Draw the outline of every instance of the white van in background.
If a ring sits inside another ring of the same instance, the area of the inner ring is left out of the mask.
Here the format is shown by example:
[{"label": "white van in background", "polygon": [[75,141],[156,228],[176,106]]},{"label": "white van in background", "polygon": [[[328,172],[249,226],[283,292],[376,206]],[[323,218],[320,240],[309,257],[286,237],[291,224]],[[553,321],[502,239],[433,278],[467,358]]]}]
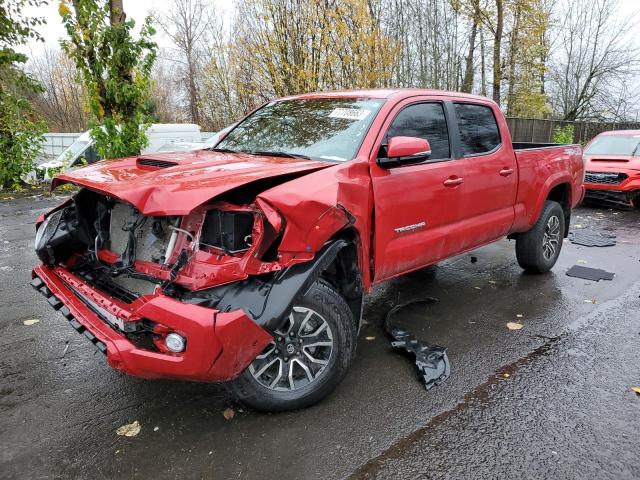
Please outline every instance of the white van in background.
[{"label": "white van in background", "polygon": [[157,153],[193,151],[211,148],[215,146],[220,141],[223,136],[238,124],[234,123],[213,134],[204,141],[194,142],[173,142],[165,144],[157,150]]},{"label": "white van in background", "polygon": [[[63,170],[79,166],[86,163],[91,164],[101,159],[93,146],[94,142],[90,135],[89,130],[78,137],[75,142],[66,149],[55,159],[36,166],[35,177],[40,180],[48,180]],[[152,124],[146,132],[148,140],[148,144],[141,153],[145,154],[158,152],[162,148],[175,143],[196,142],[201,142],[200,126],[195,124]]]}]

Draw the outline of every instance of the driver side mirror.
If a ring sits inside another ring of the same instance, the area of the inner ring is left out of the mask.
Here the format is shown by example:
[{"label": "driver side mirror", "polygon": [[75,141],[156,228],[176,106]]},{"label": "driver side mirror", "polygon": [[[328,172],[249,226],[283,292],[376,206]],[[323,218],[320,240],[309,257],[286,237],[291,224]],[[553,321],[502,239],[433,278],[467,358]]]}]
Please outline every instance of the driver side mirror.
[{"label": "driver side mirror", "polygon": [[431,148],[428,141],[425,139],[414,137],[398,136],[389,138],[387,148],[387,156],[377,158],[377,164],[382,168],[389,168],[413,164],[420,163],[428,159],[431,155]]}]

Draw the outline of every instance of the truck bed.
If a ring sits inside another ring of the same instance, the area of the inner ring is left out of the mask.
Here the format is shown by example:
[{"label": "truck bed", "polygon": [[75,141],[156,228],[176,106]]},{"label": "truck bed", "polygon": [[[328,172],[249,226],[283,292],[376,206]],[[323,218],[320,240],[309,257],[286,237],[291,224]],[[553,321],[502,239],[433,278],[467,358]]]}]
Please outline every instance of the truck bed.
[{"label": "truck bed", "polygon": [[560,147],[569,146],[568,144],[546,143],[524,142],[512,142],[512,146],[514,150],[526,150],[547,148],[554,147]]}]

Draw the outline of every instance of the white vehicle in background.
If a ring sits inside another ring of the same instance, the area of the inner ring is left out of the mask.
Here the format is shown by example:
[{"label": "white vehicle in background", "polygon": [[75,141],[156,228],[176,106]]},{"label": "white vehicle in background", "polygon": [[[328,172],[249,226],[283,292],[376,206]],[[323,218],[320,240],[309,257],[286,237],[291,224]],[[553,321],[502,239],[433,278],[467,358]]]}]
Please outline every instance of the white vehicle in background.
[{"label": "white vehicle in background", "polygon": [[182,142],[168,143],[162,146],[157,152],[180,152],[200,150],[214,147],[222,138],[224,134],[225,134],[235,127],[236,123],[234,123],[215,133],[203,142]]},{"label": "white vehicle in background", "polygon": [[[62,171],[82,165],[95,163],[101,159],[94,147],[94,142],[88,130],[78,137],[75,142],[66,149],[55,159],[36,166],[36,171],[31,173],[39,180],[48,180]],[[141,154],[156,153],[166,146],[181,144],[185,142],[200,142],[201,138],[200,126],[195,124],[152,124],[146,132],[149,144],[142,150]]]}]

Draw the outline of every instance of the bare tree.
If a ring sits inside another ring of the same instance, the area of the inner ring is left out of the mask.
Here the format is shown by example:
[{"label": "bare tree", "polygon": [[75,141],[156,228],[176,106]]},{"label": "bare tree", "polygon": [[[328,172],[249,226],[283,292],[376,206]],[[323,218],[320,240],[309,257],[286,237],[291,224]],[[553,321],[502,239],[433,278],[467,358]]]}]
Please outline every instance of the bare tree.
[{"label": "bare tree", "polygon": [[502,50],[502,40],[504,25],[504,0],[495,0],[496,14],[495,27],[493,31],[494,35],[493,56],[493,85],[492,94],[493,100],[500,105],[501,99],[502,66],[501,52]]},{"label": "bare tree", "polygon": [[176,48],[177,52],[172,57],[172,61],[179,65],[185,87],[187,108],[190,120],[195,123],[200,123],[200,101],[199,86],[197,81],[203,62],[203,52],[204,48],[203,41],[206,37],[206,33],[215,17],[214,7],[212,3],[200,0],[175,0],[174,4],[168,13],[154,16],[156,21],[165,34],[170,37]]},{"label": "bare tree", "polygon": [[161,123],[177,123],[189,121],[188,114],[181,106],[180,101],[181,89],[182,83],[179,76],[176,75],[176,65],[171,59],[171,55],[165,50],[160,50],[155,64],[153,68],[151,80],[151,97],[153,104],[152,108],[157,121]]},{"label": "bare tree", "polygon": [[640,53],[631,40],[637,23],[634,17],[620,18],[617,9],[618,3],[613,0],[565,0],[558,10],[559,16],[562,21],[558,23],[556,49],[553,53],[554,59],[548,76],[552,93],[552,99],[555,111],[563,120],[592,119],[605,118],[611,115],[611,98],[622,100],[621,92],[616,89],[638,73],[640,65]]},{"label": "bare tree", "polygon": [[388,36],[400,46],[397,56],[395,82],[395,86],[422,87],[453,90],[459,90],[463,82],[463,72],[466,58],[467,45],[465,41],[466,35],[464,21],[466,16],[460,12],[460,8],[448,1],[436,0],[387,0],[385,6],[384,28]]},{"label": "bare tree", "polygon": [[480,29],[482,18],[480,0],[471,0],[470,19],[471,17],[471,29],[468,41],[468,52],[465,61],[465,72],[462,87],[463,92],[471,93],[473,88],[475,68],[474,63],[476,47],[476,40],[479,27]]},{"label": "bare tree", "polygon": [[64,132],[75,132],[87,130],[88,116],[86,109],[86,93],[81,83],[77,81],[77,71],[72,61],[58,49],[46,48],[42,54],[32,58],[29,64],[29,69],[33,77],[43,85],[44,91],[33,100],[36,111],[46,122],[51,131]]}]

